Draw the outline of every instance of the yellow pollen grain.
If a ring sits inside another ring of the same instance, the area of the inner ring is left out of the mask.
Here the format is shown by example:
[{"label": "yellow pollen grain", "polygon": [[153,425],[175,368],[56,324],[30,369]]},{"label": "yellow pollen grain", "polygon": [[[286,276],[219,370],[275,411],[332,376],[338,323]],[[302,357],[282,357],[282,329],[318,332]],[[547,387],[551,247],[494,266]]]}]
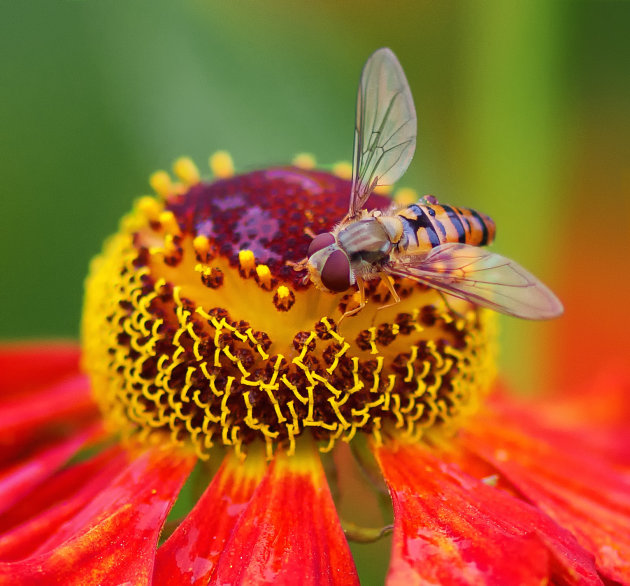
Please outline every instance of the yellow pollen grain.
[{"label": "yellow pollen grain", "polygon": [[268,266],[263,264],[261,264],[256,266],[256,272],[261,284],[262,285],[268,287],[271,285],[271,272]]},{"label": "yellow pollen grain", "polygon": [[173,169],[177,176],[184,184],[189,186],[198,183],[200,179],[199,171],[193,161],[187,157],[181,157],[174,162]]},{"label": "yellow pollen grain", "polygon": [[316,159],[312,154],[308,153],[300,153],[293,158],[292,164],[297,167],[307,170],[315,168],[316,164]]},{"label": "yellow pollen grain", "polygon": [[398,205],[405,206],[410,205],[417,202],[419,198],[417,192],[411,188],[405,187],[403,188],[399,188],[394,194],[394,200]]},{"label": "yellow pollen grain", "polygon": [[165,199],[173,192],[173,184],[170,175],[166,171],[160,170],[152,174],[149,179],[149,184],[156,194]]},{"label": "yellow pollen grain", "polygon": [[197,263],[194,268],[195,272],[200,272],[202,275],[207,276],[211,274],[212,273],[212,269],[210,266],[199,263]]},{"label": "yellow pollen grain", "polygon": [[218,151],[209,157],[209,166],[214,176],[218,178],[228,178],[234,176],[234,164],[231,155],[225,151]]},{"label": "yellow pollen grain", "polygon": [[380,195],[389,195],[392,191],[392,186],[390,185],[379,185],[374,189],[374,193],[376,193]]},{"label": "yellow pollen grain", "polygon": [[255,268],[255,256],[252,250],[245,249],[240,251],[238,255],[239,260],[239,264],[241,268],[246,275],[249,276]]},{"label": "yellow pollen grain", "polygon": [[169,234],[178,236],[181,235],[181,231],[176,219],[174,215],[169,209],[160,213],[159,217],[159,221],[165,231]]},{"label": "yellow pollen grain", "polygon": [[207,236],[199,235],[194,238],[193,242],[193,246],[195,250],[195,252],[201,256],[206,254],[210,249],[210,242]]},{"label": "yellow pollen grain", "polygon": [[332,170],[333,174],[342,179],[348,180],[352,178],[352,165],[346,161],[342,161],[334,164]]},{"label": "yellow pollen grain", "polygon": [[138,211],[150,221],[157,221],[162,211],[162,206],[154,197],[148,196],[144,196],[137,201],[137,207]]},{"label": "yellow pollen grain", "polygon": [[277,294],[279,299],[284,299],[290,296],[290,292],[289,288],[283,285],[280,285],[277,290]]},{"label": "yellow pollen grain", "polygon": [[176,253],[178,249],[177,245],[174,241],[172,234],[166,234],[164,241],[164,251],[166,255],[171,255]]}]

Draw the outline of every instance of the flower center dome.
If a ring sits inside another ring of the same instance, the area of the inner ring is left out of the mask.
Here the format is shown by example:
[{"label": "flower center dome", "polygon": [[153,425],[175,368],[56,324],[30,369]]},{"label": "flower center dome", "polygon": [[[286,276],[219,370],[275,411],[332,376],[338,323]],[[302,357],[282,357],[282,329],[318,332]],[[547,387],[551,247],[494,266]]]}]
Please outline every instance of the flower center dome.
[{"label": "flower center dome", "polygon": [[[346,213],[351,182],[328,173],[284,166],[203,183],[193,180],[188,184],[159,189],[162,197],[142,197],[93,263],[87,280],[83,324],[84,367],[90,375],[96,399],[110,428],[143,439],[168,437],[174,444],[191,446],[205,459],[215,443],[232,446],[239,452],[258,439],[265,442],[269,453],[281,442],[292,448],[296,437],[308,431],[320,443],[322,451],[332,448],[336,440],[350,441],[357,433],[369,434],[378,441],[384,433],[402,433],[418,437],[428,430],[453,429],[461,418],[475,410],[494,376],[494,316],[457,298],[446,303],[438,292],[409,280],[397,279],[395,285],[402,302],[379,311],[378,307],[389,302],[387,287],[375,281],[367,285],[368,306],[339,323],[342,314],[359,303],[355,289],[340,294],[322,293],[291,266],[304,258],[311,238],[307,234],[329,231]],[[386,208],[390,201],[373,195],[371,205]]]}]

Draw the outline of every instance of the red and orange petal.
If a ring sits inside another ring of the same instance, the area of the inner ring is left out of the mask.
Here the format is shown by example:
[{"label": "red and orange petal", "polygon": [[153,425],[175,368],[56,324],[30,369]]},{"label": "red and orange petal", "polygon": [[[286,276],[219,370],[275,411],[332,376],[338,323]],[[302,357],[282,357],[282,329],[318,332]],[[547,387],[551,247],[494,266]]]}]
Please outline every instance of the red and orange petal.
[{"label": "red and orange petal", "polygon": [[573,536],[535,507],[462,471],[457,465],[441,460],[428,448],[419,444],[394,444],[376,448],[376,456],[389,487],[394,509],[395,523],[392,557],[388,578],[388,584],[404,585],[418,583],[457,584],[499,584],[540,585],[550,576],[555,583],[601,584],[591,554],[581,547]]},{"label": "red and orange petal", "polygon": [[95,423],[99,420],[99,413],[91,397],[89,383],[86,377],[78,372],[79,350],[76,344],[53,343],[21,344],[4,345],[0,354],[0,471],[22,460],[37,451],[73,431],[77,431]]},{"label": "red and orange petal", "polygon": [[343,533],[317,452],[309,445],[298,446],[298,454],[289,458],[280,452],[266,470],[261,459],[251,455],[244,466],[233,454],[227,455],[219,472],[193,511],[158,552],[155,576],[156,583],[184,584],[266,584],[281,585],[358,584],[358,579],[349,548]]},{"label": "red and orange petal", "polygon": [[[119,465],[115,458],[103,469],[110,474],[99,474],[85,487],[69,497],[68,503],[78,500],[81,507],[69,520],[60,515],[57,521],[47,525],[48,536],[26,560],[0,563],[0,584],[86,584],[116,585],[121,583],[148,584],[152,576],[159,535],[166,517],[194,463],[193,457],[175,457],[172,453],[156,448],[145,452],[124,466],[120,472],[112,478],[112,473]],[[85,505],[85,499],[93,490],[97,493]],[[44,512],[40,517],[45,525],[48,520]]]},{"label": "red and orange petal", "polygon": [[[518,494],[572,533],[583,547],[594,554],[597,568],[604,578],[622,583],[630,583],[630,467],[617,450],[608,451],[605,445],[614,445],[614,431],[603,443],[600,435],[595,435],[595,441],[591,444],[588,426],[562,431],[541,425],[523,408],[518,409],[510,402],[496,400],[493,405],[495,415],[490,419],[478,419],[467,431],[460,442],[466,449],[487,464]],[[619,442],[625,442],[627,437],[626,429],[618,437]]]}]

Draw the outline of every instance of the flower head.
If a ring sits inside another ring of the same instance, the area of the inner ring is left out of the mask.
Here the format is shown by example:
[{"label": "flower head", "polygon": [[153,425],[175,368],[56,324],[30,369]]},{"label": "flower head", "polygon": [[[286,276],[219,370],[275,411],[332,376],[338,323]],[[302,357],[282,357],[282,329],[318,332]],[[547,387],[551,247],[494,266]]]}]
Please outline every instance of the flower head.
[{"label": "flower head", "polygon": [[[348,179],[302,167],[281,167],[233,176],[230,159],[222,153],[210,160],[217,180],[207,184],[189,159],[177,161],[178,184],[161,172],[151,178],[157,197],[142,197],[90,267],[84,311],[82,364],[88,378],[75,372],[76,350],[25,347],[3,351],[4,376],[11,394],[0,406],[0,435],[7,449],[3,484],[5,512],[0,519],[0,581],[116,584],[357,583],[357,575],[322,463],[339,446],[349,443],[369,478],[383,478],[393,504],[394,540],[388,581],[392,584],[435,583],[479,584],[590,583],[630,580],[630,489],[627,454],[617,452],[585,426],[553,431],[553,424],[499,394],[484,404],[495,375],[495,315],[464,301],[448,302],[433,289],[406,279],[394,280],[401,302],[381,310],[391,292],[381,283],[367,287],[369,303],[353,317],[339,319],[361,301],[353,291],[333,295],[316,290],[297,269],[308,247],[310,233],[328,231],[347,210]],[[196,461],[195,477],[208,485],[194,507],[159,540],[168,513]],[[350,537],[369,533],[344,524]],[[77,451],[86,457],[68,462]],[[374,196],[372,205],[387,204]]]}]

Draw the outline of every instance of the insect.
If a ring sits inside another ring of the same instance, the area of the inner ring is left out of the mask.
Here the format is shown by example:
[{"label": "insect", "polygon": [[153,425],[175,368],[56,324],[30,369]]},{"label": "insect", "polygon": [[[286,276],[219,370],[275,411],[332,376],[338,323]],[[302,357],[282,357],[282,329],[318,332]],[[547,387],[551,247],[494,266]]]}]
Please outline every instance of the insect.
[{"label": "insect", "polygon": [[360,294],[359,306],[343,315],[342,319],[361,310],[366,304],[365,281],[380,278],[387,287],[394,301],[385,308],[400,301],[389,275],[411,279],[446,293],[505,314],[528,319],[546,319],[558,316],[564,311],[561,302],[544,284],[514,261],[479,247],[492,243],[496,227],[491,218],[471,209],[440,205],[433,196],[426,196],[413,205],[368,211],[364,207],[374,189],[379,186],[392,184],[405,173],[414,154],[417,130],[417,118],[410,89],[401,66],[391,49],[381,48],[370,56],[363,69],[358,90],[353,159],[352,183],[348,213],[331,231],[315,236],[309,246],[307,256],[299,268],[306,268],[313,283],[323,291],[342,292],[357,284]]}]

